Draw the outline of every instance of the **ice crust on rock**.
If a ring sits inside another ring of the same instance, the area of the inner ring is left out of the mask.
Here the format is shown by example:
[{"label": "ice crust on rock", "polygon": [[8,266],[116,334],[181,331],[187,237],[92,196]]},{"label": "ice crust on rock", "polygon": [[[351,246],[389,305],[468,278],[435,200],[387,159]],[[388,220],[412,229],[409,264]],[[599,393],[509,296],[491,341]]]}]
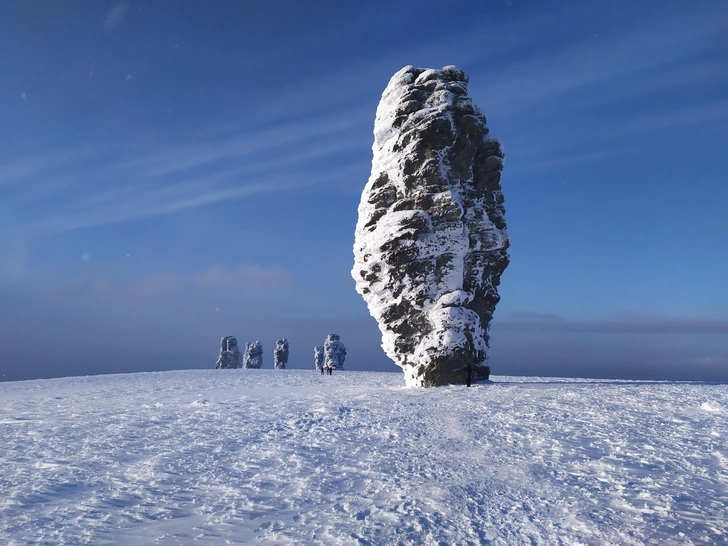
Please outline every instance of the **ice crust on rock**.
[{"label": "ice crust on rock", "polygon": [[286,365],[288,361],[289,353],[289,344],[286,338],[283,338],[276,341],[276,345],[274,349],[274,369],[285,369]]},{"label": "ice crust on rock", "polygon": [[324,347],[321,345],[314,347],[314,359],[315,369],[319,371],[323,368],[324,364]]},{"label": "ice crust on rock", "polygon": [[483,113],[467,95],[468,75],[457,67],[447,66],[440,70],[406,67],[395,73],[383,93],[376,114],[371,175],[362,193],[355,236],[352,276],[373,317],[379,322],[384,352],[403,368],[408,386],[430,386],[466,382],[468,366],[472,366],[474,380],[489,378],[489,367],[485,364],[489,342],[489,327],[499,296],[496,288],[509,261],[504,201],[500,180],[505,156],[500,141],[490,136]]},{"label": "ice crust on rock", "polygon": [[324,357],[325,365],[337,370],[344,370],[344,363],[347,352],[344,345],[340,340],[340,336],[336,334],[329,334],[324,344]]},{"label": "ice crust on rock", "polygon": [[260,341],[257,340],[251,343],[246,343],[243,359],[243,368],[251,368],[258,369],[262,367],[262,358],[263,350]]},{"label": "ice crust on rock", "polygon": [[237,341],[234,336],[226,336],[221,339],[221,350],[215,365],[215,369],[233,369],[241,367],[242,360],[242,356],[239,350]]}]

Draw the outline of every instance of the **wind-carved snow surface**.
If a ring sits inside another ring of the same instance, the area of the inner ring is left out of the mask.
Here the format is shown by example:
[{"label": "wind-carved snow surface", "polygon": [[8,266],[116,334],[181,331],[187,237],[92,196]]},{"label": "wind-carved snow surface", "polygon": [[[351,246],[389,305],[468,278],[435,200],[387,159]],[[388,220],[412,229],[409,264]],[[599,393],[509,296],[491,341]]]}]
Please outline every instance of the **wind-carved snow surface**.
[{"label": "wind-carved snow surface", "polygon": [[288,361],[289,353],[289,343],[285,337],[281,339],[277,340],[274,350],[274,369],[285,369]]},{"label": "wind-carved snow surface", "polygon": [[355,262],[352,271],[357,291],[363,296],[382,333],[382,348],[404,371],[408,386],[427,386],[466,382],[470,366],[475,379],[488,379],[489,369],[485,363],[489,344],[489,325],[498,300],[497,286],[510,258],[500,179],[504,156],[500,141],[489,136],[484,115],[467,95],[468,75],[453,65],[439,70],[407,67],[394,74],[384,92],[376,113],[371,176],[362,193],[354,246]]},{"label": "wind-carved snow surface", "polygon": [[424,390],[401,388],[401,374],[350,371],[324,377],[312,370],[244,370],[226,375],[211,369],[0,383],[0,545],[61,545],[96,544],[162,545],[195,544],[420,545],[441,544],[632,546],[719,545],[728,541],[728,385],[494,377],[494,384]]},{"label": "wind-carved snow surface", "polygon": [[258,369],[262,367],[262,358],[263,350],[260,341],[257,340],[251,343],[246,343],[242,366],[249,369]]}]

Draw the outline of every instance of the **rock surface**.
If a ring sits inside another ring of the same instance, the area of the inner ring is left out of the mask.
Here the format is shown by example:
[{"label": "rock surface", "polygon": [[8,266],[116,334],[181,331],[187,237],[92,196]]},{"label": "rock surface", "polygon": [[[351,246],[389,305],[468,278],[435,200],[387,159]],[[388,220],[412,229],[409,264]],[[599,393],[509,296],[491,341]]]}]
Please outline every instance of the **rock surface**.
[{"label": "rock surface", "polygon": [[335,370],[343,370],[345,358],[347,353],[344,345],[340,340],[340,336],[336,334],[329,334],[324,344],[324,365],[329,366]]},{"label": "rock surface", "polygon": [[408,386],[431,386],[466,382],[468,366],[473,366],[473,380],[486,379],[490,372],[485,360],[489,346],[489,327],[499,296],[497,290],[501,275],[509,263],[504,201],[500,180],[505,157],[500,141],[490,136],[484,115],[467,95],[468,76],[457,67],[447,66],[441,70],[406,67],[395,74],[384,91],[376,113],[371,176],[362,193],[355,236],[353,278],[382,332],[382,348],[404,371]]},{"label": "rock surface", "polygon": [[263,350],[260,341],[257,340],[251,343],[246,343],[245,350],[243,357],[243,368],[253,368],[258,369],[262,367],[262,358]]},{"label": "rock surface", "polygon": [[274,369],[285,369],[286,365],[288,361],[289,353],[289,344],[286,338],[283,338],[276,341],[276,345],[274,349]]},{"label": "rock surface", "polygon": [[239,350],[237,341],[234,336],[226,336],[221,339],[221,349],[215,367],[217,369],[232,369],[241,367],[242,356]]},{"label": "rock surface", "polygon": [[314,346],[314,357],[315,369],[320,371],[324,365],[324,346]]}]

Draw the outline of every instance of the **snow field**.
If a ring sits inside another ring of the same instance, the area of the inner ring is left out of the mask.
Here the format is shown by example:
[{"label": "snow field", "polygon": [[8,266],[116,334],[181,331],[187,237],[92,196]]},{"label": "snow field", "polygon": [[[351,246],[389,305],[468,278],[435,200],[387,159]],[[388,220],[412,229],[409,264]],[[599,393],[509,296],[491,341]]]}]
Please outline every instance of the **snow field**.
[{"label": "snow field", "polygon": [[495,377],[494,384],[430,389],[404,389],[402,373],[346,372],[322,377],[316,370],[233,370],[181,371],[0,383],[0,544],[434,544],[553,545],[728,544],[728,385]]}]

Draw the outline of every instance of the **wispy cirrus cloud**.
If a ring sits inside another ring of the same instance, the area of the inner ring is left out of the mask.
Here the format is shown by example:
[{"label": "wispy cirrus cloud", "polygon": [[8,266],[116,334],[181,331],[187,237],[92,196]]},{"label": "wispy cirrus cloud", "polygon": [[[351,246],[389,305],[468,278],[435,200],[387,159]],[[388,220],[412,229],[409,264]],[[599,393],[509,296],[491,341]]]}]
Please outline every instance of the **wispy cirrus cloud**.
[{"label": "wispy cirrus cloud", "polygon": [[711,355],[712,356],[700,357],[701,358],[688,359],[685,363],[690,365],[705,366],[728,366],[728,357],[724,357]]},{"label": "wispy cirrus cloud", "polygon": [[[578,109],[583,104],[596,105],[635,95],[643,95],[656,91],[669,84],[698,84],[724,77],[722,70],[716,70],[722,62],[714,59],[693,61],[709,51],[721,55],[722,39],[727,29],[726,18],[728,12],[724,5],[716,5],[647,20],[642,22],[631,20],[629,25],[606,35],[596,33],[554,45],[552,35],[543,37],[544,42],[531,49],[533,53],[514,63],[498,65],[490,76],[488,85],[475,92],[476,97],[482,97],[484,106],[500,116],[521,115],[531,108],[541,108],[557,99],[565,109]],[[698,65],[684,71],[683,60]]]},{"label": "wispy cirrus cloud", "polygon": [[180,288],[183,284],[177,276],[169,274],[161,274],[159,275],[149,276],[135,282],[129,286],[128,291],[129,295],[142,298],[158,296],[170,293]]},{"label": "wispy cirrus cloud", "polygon": [[295,281],[295,275],[277,266],[262,267],[258,265],[242,263],[232,269],[218,264],[210,268],[201,274],[193,277],[193,283],[202,286],[224,286],[258,290],[270,289],[290,285]]},{"label": "wispy cirrus cloud", "polygon": [[645,318],[629,320],[564,320],[560,318],[539,318],[537,313],[534,317],[526,316],[518,320],[493,320],[493,326],[499,329],[522,332],[575,333],[620,334],[705,334],[728,335],[728,320],[700,318]]},{"label": "wispy cirrus cloud", "polygon": [[514,320],[521,321],[534,321],[539,322],[564,321],[563,317],[557,314],[537,312],[521,311],[514,311],[507,314]]},{"label": "wispy cirrus cloud", "polygon": [[82,278],[64,282],[58,285],[53,288],[52,296],[56,298],[75,301],[81,299],[105,294],[109,288],[109,284],[101,280],[90,278]]},{"label": "wispy cirrus cloud", "polygon": [[[575,37],[572,33],[560,41],[551,33],[536,32],[529,40],[532,46],[514,62],[489,65],[476,62],[477,70],[471,72],[471,80],[486,79],[485,85],[471,87],[474,98],[483,108],[496,132],[508,144],[509,172],[530,173],[559,168],[565,165],[589,163],[628,153],[634,149],[634,140],[665,131],[700,126],[720,130],[728,116],[725,94],[717,91],[728,88],[728,74],[723,68],[728,61],[723,37],[727,31],[728,10],[724,4],[708,4],[665,15],[655,14],[643,20],[633,19],[604,33],[594,32]],[[545,28],[558,27],[559,19],[544,15]],[[558,14],[561,18],[578,20],[580,16],[576,14]]]},{"label": "wispy cirrus cloud", "polygon": [[[373,109],[390,73],[405,64],[461,64],[471,72],[473,98],[497,124],[493,131],[508,140],[509,172],[559,168],[568,164],[593,162],[626,152],[622,136],[726,119],[728,107],[721,98],[641,112],[623,122],[599,123],[599,131],[583,112],[609,102],[647,96],[665,86],[699,87],[721,75],[722,58],[702,58],[699,54],[716,49],[715,42],[725,26],[722,7],[716,6],[692,11],[687,18],[670,16],[648,22],[660,31],[647,33],[638,24],[609,36],[584,36],[552,45],[553,32],[548,31],[565,15],[547,10],[513,27],[488,27],[488,41],[477,29],[445,35],[342,67],[327,67],[286,90],[262,96],[255,106],[194,128],[184,138],[163,134],[160,143],[141,148],[128,144],[71,150],[52,150],[0,164],[0,199],[14,207],[13,225],[4,226],[29,237],[184,211],[222,201],[266,193],[333,183],[337,179],[364,179],[369,166]],[[109,31],[122,23],[128,4],[115,4],[106,19]],[[500,60],[525,49],[534,53],[513,63]],[[533,113],[550,112],[548,126],[532,122]],[[698,37],[688,27],[698,24],[702,30]],[[553,131],[553,119],[559,118],[559,131]]]},{"label": "wispy cirrus cloud", "polygon": [[109,33],[119,26],[124,20],[127,11],[130,5],[124,1],[115,5],[110,9],[105,18],[103,24],[103,28],[106,33]]},{"label": "wispy cirrus cloud", "polygon": [[127,291],[131,296],[146,297],[161,296],[182,291],[229,290],[244,294],[256,294],[290,286],[295,282],[296,278],[294,274],[283,268],[275,265],[263,266],[257,264],[241,263],[232,267],[218,264],[211,266],[200,273],[190,275],[170,274],[162,274],[146,277],[131,284]]},{"label": "wispy cirrus cloud", "polygon": [[[206,129],[207,141],[198,142],[172,142],[143,150],[124,148],[114,157],[98,149],[96,154],[88,150],[51,152],[38,157],[8,162],[0,166],[7,199],[16,209],[14,230],[30,237],[158,215],[164,215],[215,203],[265,193],[290,191],[299,188],[329,184],[348,179],[356,163],[342,158],[369,148],[368,133],[355,130],[365,117],[362,110],[344,117],[337,115],[321,118],[290,121],[255,130],[241,126],[235,136]],[[366,150],[358,167],[363,167],[369,158]]]}]

